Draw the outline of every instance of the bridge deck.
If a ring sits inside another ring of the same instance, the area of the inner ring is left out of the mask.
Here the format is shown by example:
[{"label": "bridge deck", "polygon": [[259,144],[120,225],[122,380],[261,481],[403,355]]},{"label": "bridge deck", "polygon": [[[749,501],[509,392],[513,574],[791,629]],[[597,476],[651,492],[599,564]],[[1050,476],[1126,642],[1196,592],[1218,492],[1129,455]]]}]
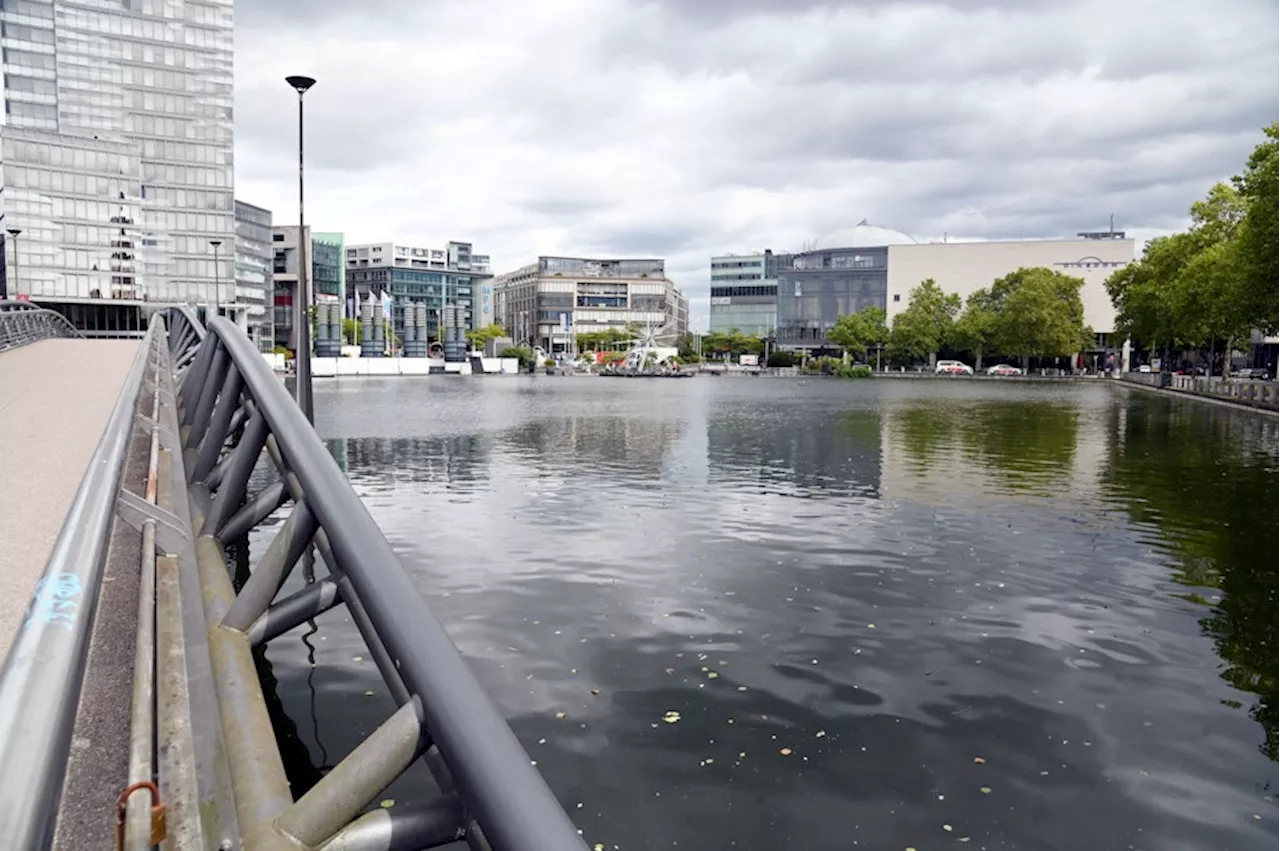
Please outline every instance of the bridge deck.
[{"label": "bridge deck", "polygon": [[74,496],[139,347],[137,340],[50,339],[0,353],[0,660],[6,654]]}]

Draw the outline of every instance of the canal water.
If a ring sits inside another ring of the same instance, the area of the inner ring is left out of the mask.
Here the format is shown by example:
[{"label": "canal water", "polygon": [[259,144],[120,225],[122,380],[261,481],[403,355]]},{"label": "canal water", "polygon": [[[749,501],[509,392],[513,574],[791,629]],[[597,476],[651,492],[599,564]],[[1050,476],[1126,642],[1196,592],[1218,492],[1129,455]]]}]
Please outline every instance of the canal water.
[{"label": "canal water", "polygon": [[[403,562],[591,846],[664,849],[1273,849],[1277,840],[1277,431],[1275,418],[1103,383],[868,381],[701,378],[685,381],[606,381],[588,377],[317,381],[316,425]],[[346,613],[338,609],[272,643],[268,653],[296,793],[308,787],[394,709]],[[422,796],[429,775],[417,765],[384,796],[388,807]],[[270,529],[250,541],[260,554]]]}]

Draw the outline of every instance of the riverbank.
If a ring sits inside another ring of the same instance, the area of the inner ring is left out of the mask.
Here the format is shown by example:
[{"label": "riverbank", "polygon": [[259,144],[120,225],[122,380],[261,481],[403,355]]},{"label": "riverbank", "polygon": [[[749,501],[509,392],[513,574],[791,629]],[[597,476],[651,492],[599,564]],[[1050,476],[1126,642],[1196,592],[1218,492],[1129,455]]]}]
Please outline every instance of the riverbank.
[{"label": "riverbank", "polygon": [[1275,415],[1280,413],[1280,385],[1276,382],[1222,379],[1178,375],[1130,373],[1121,376],[1118,385],[1182,397],[1189,397],[1224,405]]}]

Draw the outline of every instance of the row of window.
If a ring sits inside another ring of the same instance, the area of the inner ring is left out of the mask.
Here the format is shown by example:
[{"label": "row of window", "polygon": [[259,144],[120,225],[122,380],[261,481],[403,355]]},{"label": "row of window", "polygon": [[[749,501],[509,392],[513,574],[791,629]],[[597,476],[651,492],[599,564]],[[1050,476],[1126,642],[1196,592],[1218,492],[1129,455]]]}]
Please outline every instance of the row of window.
[{"label": "row of window", "polygon": [[[136,89],[125,89],[123,93],[124,106],[128,109],[151,111],[187,116],[215,118],[228,118],[230,112],[229,105],[213,103],[210,99],[187,94],[178,94]],[[94,105],[105,105],[105,99],[118,100],[112,95],[92,94]]]},{"label": "row of window", "polygon": [[234,233],[234,218],[230,215],[224,214],[147,209],[142,210],[142,230],[147,231],[178,231],[198,233],[210,238],[219,238],[230,239]]},{"label": "row of window", "polygon": [[885,256],[878,254],[841,254],[801,255],[793,258],[792,268],[796,270],[843,269],[873,269],[885,267]]},{"label": "row of window", "polygon": [[711,269],[762,269],[764,264],[762,260],[757,259],[753,260],[729,261],[713,261],[711,264]]},{"label": "row of window", "polygon": [[768,285],[711,286],[711,297],[775,297],[779,291],[776,284]]},{"label": "row of window", "polygon": [[212,27],[183,26],[177,22],[166,23],[147,17],[136,17],[79,9],[72,7],[61,11],[59,26],[75,29],[90,33],[103,34],[198,47],[219,47],[230,42],[230,22],[222,23],[221,18],[205,22]]},{"label": "row of window", "polygon": [[143,114],[125,113],[123,127],[124,132],[163,137],[174,139],[204,140],[231,144],[231,129],[229,121],[211,122]]},{"label": "row of window", "polygon": [[[180,162],[184,163],[221,165],[231,167],[233,159],[232,146],[156,140],[143,140],[143,158]],[[271,221],[268,215],[265,223],[269,226]]]},{"label": "row of window", "polygon": [[232,171],[230,167],[217,166],[207,167],[144,162],[142,170],[144,181],[199,187],[228,188],[232,187]]},{"label": "row of window", "polygon": [[56,70],[56,62],[53,54],[19,50],[8,47],[4,47],[0,52],[3,58],[4,65],[15,70],[29,69],[37,71],[48,71],[52,72]]},{"label": "row of window", "polygon": [[4,77],[4,84],[7,92],[52,96],[56,96],[57,88],[55,80],[29,77],[6,73]]},{"label": "row of window", "polygon": [[229,211],[233,210],[233,197],[231,192],[221,192],[193,189],[151,186],[144,184],[142,188],[142,198],[158,205],[179,208],[188,208]]},{"label": "row of window", "polygon": [[762,280],[762,273],[757,272],[755,273],[729,273],[715,274],[711,275],[711,281],[737,281]]}]

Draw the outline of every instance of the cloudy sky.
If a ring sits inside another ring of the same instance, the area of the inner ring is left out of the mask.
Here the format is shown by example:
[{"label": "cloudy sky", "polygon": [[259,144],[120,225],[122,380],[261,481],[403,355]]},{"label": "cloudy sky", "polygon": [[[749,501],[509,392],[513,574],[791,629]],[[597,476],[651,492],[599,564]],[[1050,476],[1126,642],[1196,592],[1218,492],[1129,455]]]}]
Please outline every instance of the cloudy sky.
[{"label": "cloudy sky", "polygon": [[468,239],[503,272],[546,254],[662,257],[705,327],[711,254],[794,249],[865,219],[927,239],[1051,237],[1106,227],[1113,212],[1118,227],[1143,238],[1183,226],[1187,207],[1216,181],[1236,172],[1280,109],[1278,15],[1273,0],[851,0],[361,0],[239,0],[236,10],[237,197],[273,209],[281,222],[296,216],[296,97],[281,78],[303,72],[320,80],[307,97],[307,217],[316,229],[344,231],[349,242],[388,240],[431,245]]}]

